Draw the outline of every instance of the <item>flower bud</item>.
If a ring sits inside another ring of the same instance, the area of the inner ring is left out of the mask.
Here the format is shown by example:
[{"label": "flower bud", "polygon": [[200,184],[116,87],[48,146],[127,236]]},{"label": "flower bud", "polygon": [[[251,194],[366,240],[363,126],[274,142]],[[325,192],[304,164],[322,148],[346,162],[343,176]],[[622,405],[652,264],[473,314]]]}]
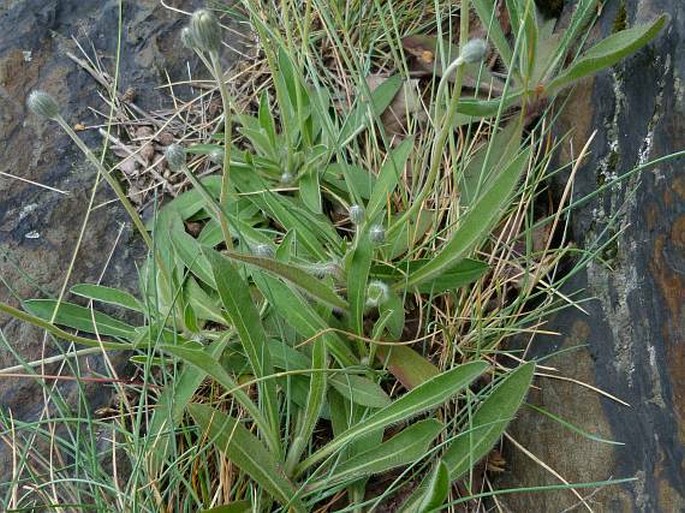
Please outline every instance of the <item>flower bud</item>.
[{"label": "flower bud", "polygon": [[189,29],[190,36],[197,47],[201,50],[211,53],[218,52],[221,44],[221,29],[218,20],[212,12],[206,9],[199,9],[193,13],[190,20]]},{"label": "flower bud", "polygon": [[369,238],[373,244],[378,245],[382,245],[385,241],[385,230],[383,226],[377,224],[370,227],[369,232]]},{"label": "flower bud", "polygon": [[213,149],[209,152],[208,157],[210,161],[216,164],[222,164],[224,159],[224,152],[223,150],[219,148],[214,148],[216,149]]},{"label": "flower bud", "polygon": [[180,145],[174,143],[168,146],[165,151],[165,157],[167,161],[169,168],[174,172],[179,172],[183,170],[186,164],[186,153],[184,148]]},{"label": "flower bud", "polygon": [[184,47],[189,49],[193,49],[197,46],[193,37],[191,31],[189,27],[184,27],[181,31],[180,39]]},{"label": "flower bud", "polygon": [[476,63],[482,61],[485,57],[487,50],[487,43],[482,39],[473,39],[468,41],[460,51],[459,59],[465,63]]},{"label": "flower bud", "polygon": [[372,281],[368,284],[367,291],[367,295],[366,306],[371,308],[379,306],[387,302],[390,296],[390,291],[389,287],[386,283],[379,281]]},{"label": "flower bud", "polygon": [[364,208],[356,204],[352,204],[349,209],[349,213],[350,221],[355,225],[359,225],[363,222],[365,214]]},{"label": "flower bud", "polygon": [[342,269],[339,263],[335,261],[325,262],[317,263],[307,266],[306,270],[308,271],[316,277],[322,279],[330,276],[337,280],[342,279],[343,275]]},{"label": "flower bud", "polygon": [[39,90],[34,90],[29,95],[27,102],[28,108],[34,113],[42,117],[53,120],[57,119],[60,115],[60,110],[58,104],[51,95]]},{"label": "flower bud", "polygon": [[280,178],[281,183],[284,185],[290,185],[292,184],[294,180],[294,176],[289,172],[285,171],[286,172],[283,172]]},{"label": "flower bud", "polygon": [[275,251],[271,246],[267,244],[262,243],[256,245],[253,250],[254,254],[259,257],[268,258],[275,258]]}]

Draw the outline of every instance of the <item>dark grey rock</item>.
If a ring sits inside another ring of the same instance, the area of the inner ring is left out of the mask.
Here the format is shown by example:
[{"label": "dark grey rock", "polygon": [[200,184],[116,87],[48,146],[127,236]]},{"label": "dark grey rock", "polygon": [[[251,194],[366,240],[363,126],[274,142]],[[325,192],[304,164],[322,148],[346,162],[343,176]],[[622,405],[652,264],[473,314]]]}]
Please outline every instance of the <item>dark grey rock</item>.
[{"label": "dark grey rock", "polygon": [[[57,297],[68,268],[86,211],[95,173],[65,134],[52,122],[39,119],[25,108],[25,100],[31,89],[42,89],[52,94],[58,101],[68,123],[93,123],[97,120],[88,107],[104,108],[95,80],[67,57],[67,51],[82,58],[71,36],[75,36],[87,50],[96,49],[110,73],[115,64],[119,1],[87,2],[76,0],[4,0],[0,6],[0,120],[1,171],[69,192],[66,196],[0,174],[0,300],[18,307],[20,298]],[[181,13],[166,9],[156,0],[124,2],[124,28],[121,45],[120,92],[132,86],[137,92],[136,104],[149,111],[169,105],[167,96],[155,88],[167,81],[166,71],[177,80],[186,76],[186,61],[190,60],[194,70],[199,67],[191,52],[180,45],[179,32],[188,19]],[[114,196],[107,186],[101,184],[94,203],[101,206],[92,212],[68,283],[99,282],[136,291],[137,265],[146,254],[143,245],[132,231],[125,213],[116,202],[106,203]],[[20,422],[38,418],[44,408],[42,386],[32,379],[0,376],[0,435],[0,509],[4,509],[8,492],[12,486],[13,454],[8,442],[9,413]],[[19,357],[28,362],[58,353],[53,341],[39,331],[0,314],[0,369],[17,365]],[[58,385],[67,403],[78,409],[79,385],[86,390],[88,412],[110,403],[114,387],[97,383],[78,384],[62,380]],[[81,375],[93,377],[106,374],[101,356],[80,359]],[[124,379],[128,376],[127,354],[111,354],[112,363]],[[95,130],[78,133],[96,152],[103,142]],[[195,8],[201,1],[166,1],[167,4],[188,10]],[[58,371],[55,364],[45,368],[47,374]],[[123,224],[122,236],[116,240]],[[19,439],[26,434],[18,431]]]},{"label": "dark grey rock", "polygon": [[[685,176],[682,158],[662,162],[628,178],[576,210],[571,219],[572,235],[580,247],[586,247],[606,229],[603,240],[621,230],[622,234],[600,254],[611,267],[597,261],[568,284],[566,292],[586,288],[586,297],[596,298],[585,305],[589,315],[571,309],[558,314],[547,327],[561,333],[563,337],[541,337],[536,344],[537,356],[583,344],[544,363],[556,366],[566,376],[588,382],[631,404],[629,408],[572,383],[545,379],[529,399],[587,431],[626,444],[613,446],[590,441],[531,411],[523,411],[511,430],[515,438],[570,482],[588,482],[633,476],[637,481],[621,486],[579,490],[596,512],[685,512],[685,271]],[[576,199],[596,190],[599,185],[644,163],[685,148],[685,107],[683,81],[685,74],[685,5],[677,0],[630,0],[606,3],[596,36],[608,36],[624,13],[629,26],[650,20],[664,12],[671,13],[671,22],[655,42],[621,64],[578,87],[572,95],[559,134],[572,129],[576,152],[596,129],[589,160],[579,171],[575,191]],[[563,512],[580,502],[569,491],[519,494],[501,499],[512,512]],[[499,481],[500,486],[511,487],[561,483],[515,448],[507,452],[511,472]],[[586,510],[581,504],[574,511]]]}]

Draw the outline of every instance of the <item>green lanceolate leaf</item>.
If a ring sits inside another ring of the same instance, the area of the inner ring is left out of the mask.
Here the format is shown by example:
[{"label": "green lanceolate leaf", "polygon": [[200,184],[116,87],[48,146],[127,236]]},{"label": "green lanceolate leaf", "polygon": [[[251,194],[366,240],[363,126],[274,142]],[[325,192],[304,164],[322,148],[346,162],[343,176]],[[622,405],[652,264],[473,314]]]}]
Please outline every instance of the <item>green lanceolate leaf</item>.
[{"label": "green lanceolate leaf", "polygon": [[327,391],[327,356],[326,343],[324,339],[320,338],[312,343],[311,371],[306,406],[300,419],[298,428],[286,458],[286,472],[290,475],[301,457],[302,453],[309,443],[324,404]]},{"label": "green lanceolate leaf", "polygon": [[[118,337],[130,340],[135,339],[135,327],[102,313],[81,306],[66,302],[61,302],[57,314],[54,318],[54,323],[60,325],[98,335]],[[42,319],[49,321],[53,318],[53,313],[58,304],[56,300],[48,299],[34,299],[23,302],[24,308],[30,313]]]},{"label": "green lanceolate leaf", "polygon": [[342,396],[356,404],[369,408],[380,408],[388,406],[391,402],[390,398],[378,384],[366,377],[352,374],[346,374],[336,373],[330,377],[329,381],[331,386],[341,394]]},{"label": "green lanceolate leaf", "polygon": [[402,176],[411,151],[414,147],[414,137],[408,137],[389,153],[379,172],[371,197],[367,205],[367,215],[369,219],[373,220],[377,214],[381,211],[399,183]]},{"label": "green lanceolate leaf", "polygon": [[[183,416],[184,411],[197,389],[204,380],[207,374],[193,366],[184,366],[176,378],[167,385],[158,400],[151,420],[148,425],[148,432],[150,440],[154,440],[151,450],[151,457],[150,462],[154,469],[154,474],[160,471],[175,436],[175,431]],[[208,358],[212,360],[218,360],[226,346],[229,337],[222,337],[205,349]]]},{"label": "green lanceolate leaf", "polygon": [[439,374],[439,369],[416,351],[407,345],[399,345],[391,346],[379,345],[377,348],[377,355],[379,359],[400,382],[404,387],[410,390],[433,378]]},{"label": "green lanceolate leaf", "polygon": [[635,27],[618,32],[609,36],[593,47],[576,60],[547,86],[549,94],[553,94],[574,82],[584,77],[611,66],[615,64],[625,57],[633,53],[647,44],[656,37],[670,18],[669,14],[663,14],[650,24]]},{"label": "green lanceolate leaf", "polygon": [[265,379],[258,384],[260,402],[271,427],[270,435],[273,440],[277,440],[280,427],[276,394],[276,382],[271,378],[273,371],[266,342],[267,338],[265,334],[259,313],[251,297],[249,287],[233,264],[219,253],[208,248],[202,251],[209,263],[216,283],[217,290],[227,314],[238,335],[256,377]]},{"label": "green lanceolate leaf", "polygon": [[348,115],[341,129],[339,146],[344,146],[354,137],[363,131],[371,118],[369,115],[369,108],[371,108],[371,113],[374,118],[378,118],[391,103],[393,99],[403,85],[403,78],[399,75],[393,75],[379,85],[371,94],[370,99],[366,98],[360,98],[352,112]]},{"label": "green lanceolate leaf", "polygon": [[519,150],[521,143],[523,124],[522,118],[517,118],[492,136],[489,141],[476,151],[473,157],[465,166],[459,176],[460,196],[460,204],[466,207],[472,206],[480,195],[487,190],[493,181],[509,164]]},{"label": "green lanceolate leaf", "polygon": [[273,455],[262,442],[247,429],[237,420],[222,413],[207,405],[191,404],[188,409],[194,420],[207,434],[211,442],[221,451],[238,467],[246,473],[280,503],[293,511],[305,513],[306,509],[300,500],[295,497],[295,488],[285,475],[282,469]]},{"label": "green lanceolate leaf", "polygon": [[32,325],[45,330],[53,336],[79,344],[85,345],[89,347],[96,347],[114,350],[129,350],[135,347],[135,343],[122,343],[102,341],[74,335],[60,328],[46,320],[40,317],[19,309],[13,307],[5,303],[0,302],[0,311],[15,318]]},{"label": "green lanceolate leaf", "polygon": [[232,503],[203,510],[201,513],[248,513],[253,511],[250,501],[246,500],[242,500],[240,501],[236,501]]},{"label": "green lanceolate leaf", "polygon": [[209,376],[215,380],[225,388],[240,404],[248,413],[253,421],[262,432],[268,435],[270,429],[262,413],[255,403],[251,400],[245,391],[232,378],[221,363],[204,350],[198,350],[176,345],[167,344],[159,345],[159,349],[173,356],[194,367],[205,375]]},{"label": "green lanceolate leaf", "polygon": [[400,511],[402,513],[426,513],[437,510],[443,505],[448,495],[450,485],[449,472],[444,462],[439,460],[432,473],[426,477],[420,485],[403,505]]},{"label": "green lanceolate leaf", "polygon": [[350,325],[354,334],[364,336],[364,313],[366,306],[366,296],[369,271],[373,255],[373,249],[366,230],[359,235],[356,246],[352,251],[347,262],[347,286],[348,300],[350,308]]},{"label": "green lanceolate leaf", "polygon": [[188,276],[184,284],[184,293],[187,305],[193,308],[198,319],[213,321],[226,326],[227,322],[219,306],[219,300],[214,292],[211,297],[197,282],[192,276]]},{"label": "green lanceolate leaf", "polygon": [[[432,293],[436,294],[455,289],[467,285],[480,278],[489,268],[486,263],[466,258],[447,269],[438,277],[419,284],[416,288],[419,293]],[[399,291],[405,288],[406,278],[417,272],[431,261],[430,259],[418,259],[407,262],[404,267],[396,267],[383,263],[376,263],[371,270],[371,276],[376,279],[395,283],[393,288]]]},{"label": "green lanceolate leaf", "polygon": [[472,418],[467,431],[459,435],[451,444],[444,455],[443,460],[448,468],[451,481],[457,479],[489,452],[498,440],[518,410],[530,387],[535,367],[534,363],[530,362],[507,374],[487,395],[485,399]]},{"label": "green lanceolate leaf", "polygon": [[400,466],[415,464],[425,456],[431,444],[443,429],[442,423],[435,419],[425,419],[406,428],[388,440],[335,466],[333,472],[326,475],[325,479],[311,484],[308,488],[308,493],[313,493],[323,489],[328,489],[355,481],[362,478],[385,472]]},{"label": "green lanceolate leaf", "polygon": [[202,253],[202,247],[197,240],[188,234],[179,227],[179,229],[170,229],[167,233],[176,254],[178,258],[189,271],[210,287],[216,289],[216,284],[208,260]]},{"label": "green lanceolate leaf", "polygon": [[75,284],[71,289],[72,293],[79,296],[109,304],[119,306],[142,313],[144,312],[144,308],[140,301],[128,292],[121,290],[101,285],[89,284]]},{"label": "green lanceolate leaf", "polygon": [[460,226],[433,259],[408,277],[407,286],[418,286],[431,280],[439,278],[446,271],[466,257],[467,253],[484,240],[493,226],[500,218],[511,197],[530,158],[530,148],[527,148],[494,180],[490,188],[480,197],[476,203],[464,216],[460,222]]},{"label": "green lanceolate leaf", "polygon": [[378,411],[363,421],[358,423],[338,436],[301,463],[297,470],[301,472],[337,452],[365,433],[381,430],[388,426],[408,419],[439,406],[467,386],[487,369],[488,363],[481,361],[476,361],[461,365],[432,378],[418,386],[386,407]]},{"label": "green lanceolate leaf", "polygon": [[472,0],[472,3],[483,25],[487,30],[487,38],[495,44],[496,49],[507,69],[511,69],[512,65],[512,50],[503,31],[498,17],[495,11],[495,3],[491,0]]},{"label": "green lanceolate leaf", "polygon": [[309,274],[296,266],[273,259],[244,254],[231,251],[225,251],[224,253],[228,258],[253,266],[257,267],[273,275],[286,280],[299,288],[312,297],[331,307],[345,311],[348,307],[347,303],[322,281]]}]

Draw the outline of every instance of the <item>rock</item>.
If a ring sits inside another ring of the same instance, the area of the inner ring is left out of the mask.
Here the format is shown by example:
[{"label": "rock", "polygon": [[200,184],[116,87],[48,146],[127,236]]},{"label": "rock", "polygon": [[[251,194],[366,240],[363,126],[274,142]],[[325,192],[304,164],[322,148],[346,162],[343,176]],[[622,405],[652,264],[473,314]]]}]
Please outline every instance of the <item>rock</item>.
[{"label": "rock", "polygon": [[[562,333],[562,337],[540,337],[536,343],[536,356],[576,347],[545,362],[558,368],[566,376],[587,382],[629,403],[628,407],[572,383],[547,379],[538,381],[541,389],[532,393],[529,400],[595,435],[625,443],[620,447],[591,441],[530,410],[523,410],[510,430],[515,439],[570,482],[586,482],[635,477],[636,481],[615,487],[578,489],[595,512],[685,512],[685,272],[685,179],[682,158],[663,161],[610,187],[574,211],[571,220],[572,235],[579,246],[587,248],[606,229],[602,240],[620,232],[618,239],[600,252],[610,267],[595,259],[586,272],[575,276],[565,288],[566,293],[585,288],[589,315],[570,309],[558,314],[546,328]],[[635,55],[574,91],[558,133],[572,129],[576,152],[596,129],[589,160],[578,173],[574,197],[579,198],[596,190],[600,185],[647,162],[685,148],[685,106],[684,97],[685,55],[681,49],[685,31],[685,5],[678,0],[628,0],[620,2],[606,2],[597,32],[608,36],[624,18],[630,26],[650,20],[664,11],[672,14],[671,22],[655,42]],[[500,500],[510,512],[562,512],[580,502],[568,491],[504,495]],[[561,483],[556,478],[509,444],[507,452],[510,473],[497,481],[501,488]]]},{"label": "rock", "polygon": [[[83,59],[71,36],[75,36],[87,51],[93,47],[101,54],[103,66],[112,73],[116,51],[120,1],[84,2],[77,0],[5,0],[0,7],[0,141],[4,152],[0,170],[25,180],[0,175],[0,301],[19,307],[19,298],[56,297],[62,287],[87,209],[96,174],[65,134],[53,122],[47,122],[26,111],[25,100],[31,89],[42,89],[52,94],[60,104],[63,115],[71,125],[98,123],[88,106],[106,111],[93,78],[68,58],[67,51]],[[170,77],[180,80],[187,76],[186,63],[190,58],[194,69],[201,69],[189,50],[180,45],[179,34],[188,17],[165,8],[156,0],[124,2],[119,91],[137,91],[136,103],[144,109],[157,109],[169,102],[166,94],[155,89]],[[144,247],[132,231],[128,219],[108,188],[101,184],[94,200],[97,207],[92,211],[68,283],[98,282],[135,291],[137,287],[137,265],[145,255]],[[44,408],[42,385],[30,378],[0,377],[0,432],[0,496],[4,497],[13,484],[13,449],[7,445],[8,413],[17,422],[36,420]],[[41,331],[0,314],[0,369],[16,365],[19,358],[30,362],[58,353],[53,341],[44,337]],[[85,389],[90,412],[111,402],[113,387],[95,383],[80,384],[65,380],[58,383],[64,399],[75,407],[80,385]],[[100,356],[80,360],[83,377],[107,373]],[[85,142],[96,151],[102,146],[102,138],[94,129],[78,132]],[[126,378],[127,355],[111,353],[112,365]],[[193,8],[202,2],[167,1],[172,7]],[[69,193],[63,194],[31,184],[27,180]],[[46,367],[45,373],[57,373],[57,364]],[[28,431],[17,430],[18,442],[28,435]],[[68,369],[62,375],[74,375]]]}]

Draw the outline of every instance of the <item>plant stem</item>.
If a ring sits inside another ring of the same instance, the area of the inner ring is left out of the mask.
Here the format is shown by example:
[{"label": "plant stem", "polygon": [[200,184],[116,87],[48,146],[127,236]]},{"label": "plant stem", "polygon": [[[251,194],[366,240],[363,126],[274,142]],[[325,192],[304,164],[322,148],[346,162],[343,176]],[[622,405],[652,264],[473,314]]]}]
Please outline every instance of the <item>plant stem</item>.
[{"label": "plant stem", "polygon": [[228,198],[231,191],[230,172],[232,131],[230,98],[226,86],[221,69],[217,52],[210,52],[210,59],[215,80],[217,81],[222,102],[224,121],[224,152],[221,187],[219,202],[221,209],[219,220],[222,232],[227,249],[233,249],[233,243],[229,228],[226,212],[227,210]]},{"label": "plant stem", "polygon": [[137,212],[127,197],[120,184],[113,178],[109,172],[96,157],[88,147],[60,115],[56,120],[62,129],[66,132],[87,158],[92,163],[114,191],[118,199],[121,203],[145,242],[149,250],[153,250],[153,242],[145,226]]}]

